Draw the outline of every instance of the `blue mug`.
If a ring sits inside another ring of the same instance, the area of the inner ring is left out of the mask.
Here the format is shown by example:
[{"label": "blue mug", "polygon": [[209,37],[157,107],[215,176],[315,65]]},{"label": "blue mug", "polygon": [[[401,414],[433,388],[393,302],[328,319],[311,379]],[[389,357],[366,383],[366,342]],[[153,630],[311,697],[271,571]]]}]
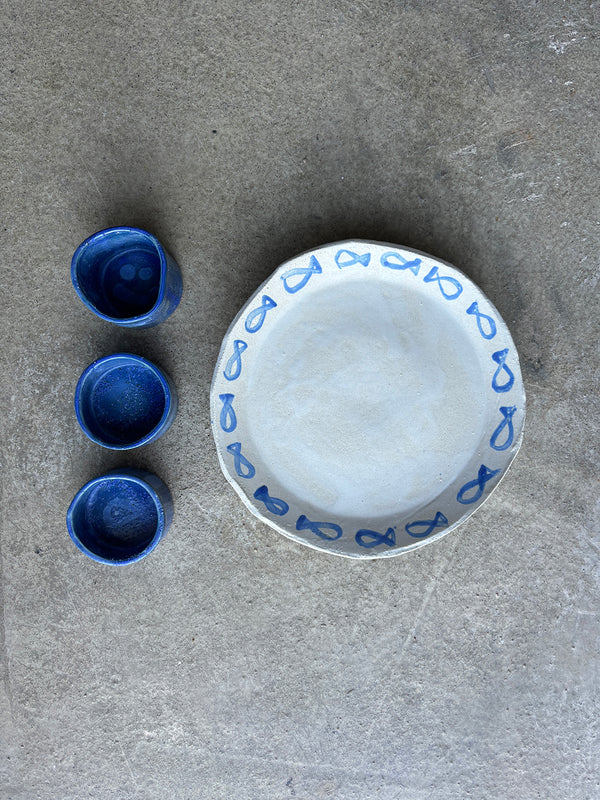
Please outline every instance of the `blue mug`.
[{"label": "blue mug", "polygon": [[101,318],[121,326],[131,328],[151,327],[165,321],[179,304],[182,293],[182,277],[177,263],[164,249],[156,237],[146,231],[131,227],[114,227],[97,232],[84,241],[75,251],[71,266],[71,275],[74,288],[85,305]]},{"label": "blue mug", "polygon": [[85,369],[77,384],[74,401],[76,416],[83,431],[91,440],[104,447],[115,450],[128,450],[154,441],[167,431],[175,419],[178,403],[176,388],[166,374],[150,361],[139,356],[126,353],[117,353],[97,360]]},{"label": "blue mug", "polygon": [[172,497],[166,485],[156,476],[143,470],[123,469],[110,472],[85,484],[74,497],[67,514],[67,529],[72,540],[81,551],[96,562],[113,565],[124,565],[139,561],[153,550],[169,528],[173,517]]}]

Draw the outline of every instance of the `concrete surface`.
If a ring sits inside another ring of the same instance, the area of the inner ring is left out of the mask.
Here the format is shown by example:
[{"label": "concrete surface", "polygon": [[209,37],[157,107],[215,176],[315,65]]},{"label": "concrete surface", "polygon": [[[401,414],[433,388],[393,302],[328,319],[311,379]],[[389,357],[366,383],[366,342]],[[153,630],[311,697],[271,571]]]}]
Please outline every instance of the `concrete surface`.
[{"label": "concrete surface", "polygon": [[[419,800],[600,797],[599,704],[598,301],[600,212],[598,200],[598,2],[569,2],[252,2],[39,2],[2,6],[2,352],[1,399],[3,632],[0,704],[0,797],[4,800],[105,798]],[[457,264],[483,288],[506,319],[520,352],[528,396],[525,444],[508,477],[487,504],[459,530],[427,549],[390,561],[353,563],[297,546],[258,522],[245,510],[219,471],[209,427],[207,390],[221,339],[237,308],[280,261],[309,246],[351,236],[391,241],[425,250]],[[124,332],[96,319],[77,299],[69,280],[70,257],[77,244],[98,228],[129,223],[149,228],[181,263],[186,287],[180,308],[167,323],[150,331]],[[104,567],[82,557],[67,537],[63,517],[80,484],[111,466],[148,466],[172,487],[177,515],[169,535],[150,558],[128,569]],[[79,432],[71,398],[79,373],[95,357],[126,348],[157,360],[180,387],[181,408],[174,426],[162,440],[129,456],[100,450]]]}]

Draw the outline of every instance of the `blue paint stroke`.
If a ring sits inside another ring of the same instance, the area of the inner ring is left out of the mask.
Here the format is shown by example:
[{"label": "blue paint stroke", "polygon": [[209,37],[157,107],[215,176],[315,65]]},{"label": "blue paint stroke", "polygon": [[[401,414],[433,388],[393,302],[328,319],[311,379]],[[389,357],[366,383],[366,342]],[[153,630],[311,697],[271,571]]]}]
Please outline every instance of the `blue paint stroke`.
[{"label": "blue paint stroke", "polygon": [[[508,392],[512,388],[515,379],[513,374],[509,367],[505,364],[509,351],[508,347],[492,354],[492,359],[499,365],[492,379],[492,388],[498,393]],[[506,382],[503,384],[498,384],[498,378],[503,370],[507,376]]]},{"label": "blue paint stroke", "polygon": [[237,426],[237,419],[232,404],[235,395],[228,393],[218,395],[223,405],[220,415],[220,424],[223,431],[227,433],[233,432]]},{"label": "blue paint stroke", "polygon": [[223,373],[225,378],[230,381],[233,381],[237,379],[241,373],[242,366],[241,355],[248,347],[247,343],[242,340],[235,340],[233,345],[234,351],[227,362]]},{"label": "blue paint stroke", "polygon": [[[471,504],[478,501],[482,496],[486,483],[501,471],[500,469],[495,470],[491,470],[482,464],[479,469],[477,478],[466,483],[460,490],[457,495],[458,502],[465,504]],[[466,495],[473,489],[476,489],[475,493],[470,497],[466,499]]]},{"label": "blue paint stroke", "polygon": [[267,311],[277,306],[277,303],[268,296],[263,294],[261,305],[250,312],[245,321],[245,328],[247,332],[252,334],[257,332],[261,329],[266,317]]},{"label": "blue paint stroke", "polygon": [[[335,261],[339,269],[346,267],[352,266],[356,264],[362,264],[365,268],[370,263],[371,254],[367,253],[360,255],[352,251],[342,249],[337,252],[335,256]],[[343,255],[347,256],[343,261],[342,258]]]},{"label": "blue paint stroke", "polygon": [[248,479],[254,478],[255,473],[255,468],[251,462],[241,453],[241,448],[242,446],[240,442],[236,442],[227,446],[226,450],[234,456],[234,464],[236,472],[239,476]]},{"label": "blue paint stroke", "polygon": [[258,488],[254,493],[254,498],[260,501],[264,504],[268,511],[277,516],[284,516],[289,511],[289,507],[288,503],[281,499],[270,497],[267,486],[263,485]]},{"label": "blue paint stroke", "polygon": [[383,254],[380,259],[380,262],[384,267],[395,270],[410,270],[414,275],[418,275],[422,260],[419,258],[409,261],[402,256],[401,254],[394,251],[390,251]]},{"label": "blue paint stroke", "polygon": [[407,524],[405,527],[406,532],[411,536],[415,538],[424,538],[428,536],[438,527],[444,527],[448,525],[448,520],[445,515],[440,512],[436,512],[435,518],[432,520],[420,520]]},{"label": "blue paint stroke", "polygon": [[358,545],[365,548],[372,548],[384,544],[390,547],[396,544],[395,530],[393,527],[389,527],[384,535],[376,531],[368,529],[359,529],[354,537]]},{"label": "blue paint stroke", "polygon": [[[496,324],[493,318],[480,312],[477,301],[474,301],[466,311],[467,314],[476,316],[477,325],[480,333],[483,338],[488,340],[492,339],[496,335],[497,329]],[[482,320],[485,320],[488,328],[486,333],[482,324]]]},{"label": "blue paint stroke", "polygon": [[[501,406],[499,410],[503,418],[493,433],[489,443],[492,448],[498,451],[503,451],[509,448],[513,442],[514,434],[514,430],[512,418],[517,409],[517,406]],[[497,441],[504,428],[507,428],[507,433],[505,441],[499,445]]]},{"label": "blue paint stroke", "polygon": [[[322,268],[314,255],[312,255],[308,267],[297,267],[289,270],[281,276],[285,290],[292,295],[300,290],[306,285],[313,274],[318,274],[322,273]],[[289,279],[296,276],[302,276],[300,280],[293,285],[290,284]]]},{"label": "blue paint stroke", "polygon": [[[339,539],[343,534],[342,528],[337,524],[329,522],[314,522],[309,520],[305,515],[301,515],[296,522],[296,530],[298,531],[309,530],[322,539],[332,541]],[[324,532],[325,529],[333,531],[335,535],[329,535]]]},{"label": "blue paint stroke", "polygon": [[[455,300],[462,293],[463,289],[462,284],[456,279],[450,276],[439,276],[438,266],[434,266],[423,279],[424,283],[437,282],[443,297],[448,300]],[[454,291],[446,289],[446,285],[452,286]]]}]

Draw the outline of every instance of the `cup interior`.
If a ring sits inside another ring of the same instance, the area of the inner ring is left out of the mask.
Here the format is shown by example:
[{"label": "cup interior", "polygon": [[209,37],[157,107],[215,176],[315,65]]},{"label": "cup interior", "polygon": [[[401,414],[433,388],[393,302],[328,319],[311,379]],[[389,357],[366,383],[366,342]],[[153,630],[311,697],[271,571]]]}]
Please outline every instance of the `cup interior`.
[{"label": "cup interior", "polygon": [[125,448],[137,445],[151,435],[164,418],[169,400],[164,382],[152,366],[143,360],[124,356],[112,357],[94,364],[83,377],[78,388],[78,411],[84,428],[98,443],[115,448]]},{"label": "cup interior", "polygon": [[74,502],[70,514],[70,530],[75,539],[94,556],[104,561],[119,562],[134,560],[151,545],[159,530],[159,515],[155,499],[146,487],[136,480],[117,476],[107,477],[84,488]]},{"label": "cup interior", "polygon": [[164,258],[159,245],[153,236],[143,231],[128,229],[115,229],[98,233],[84,243],[75,257],[74,270],[78,285],[90,304],[102,314],[108,317],[121,320],[140,316],[150,312],[159,300],[162,266]]}]

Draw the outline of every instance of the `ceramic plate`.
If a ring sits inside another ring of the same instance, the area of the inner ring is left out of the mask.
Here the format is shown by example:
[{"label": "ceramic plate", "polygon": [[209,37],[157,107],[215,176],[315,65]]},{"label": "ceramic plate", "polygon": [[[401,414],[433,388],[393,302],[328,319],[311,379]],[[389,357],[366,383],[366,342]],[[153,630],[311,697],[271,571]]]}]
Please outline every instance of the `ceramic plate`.
[{"label": "ceramic plate", "polygon": [[210,391],[212,428],[223,473],[250,510],[263,521],[295,541],[339,555],[358,558],[390,557],[441,537],[466,519],[488,496],[506,472],[521,443],[525,411],[525,397],[516,349],[508,330],[495,307],[463,273],[439,259],[391,244],[356,240],[330,244],[297,256],[279,267],[239,312],[225,336]]}]

